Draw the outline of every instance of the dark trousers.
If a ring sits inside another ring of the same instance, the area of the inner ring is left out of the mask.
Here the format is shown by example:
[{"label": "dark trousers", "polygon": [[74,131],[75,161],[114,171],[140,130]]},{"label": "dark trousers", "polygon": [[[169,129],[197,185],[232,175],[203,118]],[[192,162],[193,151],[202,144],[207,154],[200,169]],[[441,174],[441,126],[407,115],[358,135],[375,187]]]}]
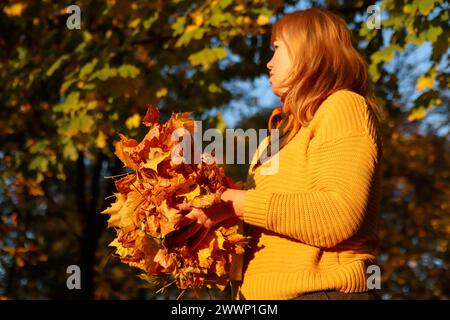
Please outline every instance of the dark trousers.
[{"label": "dark trousers", "polygon": [[316,292],[306,293],[294,298],[288,300],[381,300],[377,293],[375,291],[371,291],[362,293],[346,293],[335,291],[320,291]]}]

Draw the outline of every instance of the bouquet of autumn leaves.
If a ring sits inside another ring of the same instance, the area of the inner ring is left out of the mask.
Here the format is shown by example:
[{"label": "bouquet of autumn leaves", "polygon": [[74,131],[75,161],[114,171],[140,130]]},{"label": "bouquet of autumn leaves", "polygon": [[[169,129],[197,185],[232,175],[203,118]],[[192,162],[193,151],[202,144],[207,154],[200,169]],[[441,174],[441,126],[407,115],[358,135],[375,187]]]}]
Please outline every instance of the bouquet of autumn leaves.
[{"label": "bouquet of autumn leaves", "polygon": [[[144,272],[139,276],[153,284],[161,284],[164,278],[173,276],[174,280],[170,284],[175,282],[178,288],[183,290],[196,287],[218,288],[223,291],[230,279],[231,262],[234,254],[242,254],[249,239],[238,232],[238,219],[228,219],[212,227],[194,250],[187,243],[177,244],[172,241],[173,235],[182,228],[183,217],[194,208],[213,210],[221,201],[221,194],[225,189],[239,186],[226,176],[223,169],[214,162],[204,160],[210,155],[202,154],[201,161],[197,164],[174,161],[172,152],[178,142],[171,138],[173,131],[181,128],[192,135],[195,129],[195,122],[189,117],[190,113],[173,113],[170,119],[164,124],[159,123],[159,110],[150,105],[142,123],[150,129],[141,142],[126,137],[119,133],[121,140],[115,143],[115,154],[131,172],[114,182],[118,192],[114,192],[115,202],[101,213],[110,215],[107,226],[115,228],[117,235],[110,245],[116,248],[115,252],[125,264],[138,268]],[[169,285],[165,285],[159,290],[163,290]]]}]

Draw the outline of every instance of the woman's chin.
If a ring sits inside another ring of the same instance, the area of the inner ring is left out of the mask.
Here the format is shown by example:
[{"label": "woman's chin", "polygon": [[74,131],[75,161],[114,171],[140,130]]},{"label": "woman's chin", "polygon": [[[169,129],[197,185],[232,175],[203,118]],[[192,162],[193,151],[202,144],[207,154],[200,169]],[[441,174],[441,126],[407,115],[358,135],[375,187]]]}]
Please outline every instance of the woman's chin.
[{"label": "woman's chin", "polygon": [[272,88],[273,93],[280,98],[283,96],[286,91],[286,90],[279,89],[275,88]]},{"label": "woman's chin", "polygon": [[281,97],[282,95],[282,94],[281,90],[277,87],[271,86],[272,90],[272,91],[276,96]]}]

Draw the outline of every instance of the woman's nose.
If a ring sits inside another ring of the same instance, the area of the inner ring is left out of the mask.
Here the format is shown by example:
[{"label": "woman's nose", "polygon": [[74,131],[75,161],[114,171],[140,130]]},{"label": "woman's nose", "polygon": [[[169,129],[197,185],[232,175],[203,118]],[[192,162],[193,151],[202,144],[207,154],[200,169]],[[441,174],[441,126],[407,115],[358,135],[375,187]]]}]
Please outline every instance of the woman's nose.
[{"label": "woman's nose", "polygon": [[273,67],[273,62],[272,64],[273,60],[273,57],[267,64],[266,66],[269,70],[270,71]]}]

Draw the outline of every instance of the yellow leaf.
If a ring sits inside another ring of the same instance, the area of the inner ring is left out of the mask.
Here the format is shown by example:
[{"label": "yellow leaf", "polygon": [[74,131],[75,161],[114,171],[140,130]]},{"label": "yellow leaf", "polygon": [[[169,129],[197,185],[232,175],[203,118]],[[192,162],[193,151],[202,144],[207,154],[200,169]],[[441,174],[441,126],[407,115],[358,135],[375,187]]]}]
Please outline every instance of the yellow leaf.
[{"label": "yellow leaf", "polygon": [[3,12],[8,16],[21,16],[27,5],[23,3],[16,3],[9,6],[4,7]]},{"label": "yellow leaf", "polygon": [[98,101],[96,100],[91,100],[93,101],[89,101],[87,104],[86,108],[87,110],[91,110],[95,109],[98,105]]},{"label": "yellow leaf", "polygon": [[133,19],[133,20],[129,22],[129,27],[133,29],[137,27],[141,21],[141,19],[140,18],[137,18]]},{"label": "yellow leaf", "polygon": [[412,12],[412,6],[409,4],[407,4],[403,6],[403,12],[406,14],[408,14]]},{"label": "yellow leaf", "polygon": [[420,108],[412,110],[411,114],[408,116],[408,120],[411,122],[415,120],[419,120],[425,117],[426,115],[426,111],[424,107],[420,107]]},{"label": "yellow leaf", "polygon": [[139,127],[141,122],[141,117],[138,113],[135,114],[127,119],[125,123],[126,127],[131,130],[131,129]]},{"label": "yellow leaf", "polygon": [[152,158],[147,159],[147,160],[142,166],[142,167],[151,169],[157,172],[157,165],[164,160],[170,155],[170,152],[167,152],[163,154],[163,155]]},{"label": "yellow leaf", "polygon": [[185,194],[181,194],[181,196],[185,196],[187,201],[191,202],[195,197],[200,195],[200,192],[201,190],[199,185],[197,185],[195,189],[190,192]]},{"label": "yellow leaf", "polygon": [[131,143],[132,147],[137,145],[137,143],[135,140],[126,138],[126,137],[119,133],[119,136],[121,136],[122,140],[114,143],[115,149],[115,155],[123,162],[125,166],[131,169],[137,169],[138,166],[133,160],[130,156],[129,153],[124,150],[124,149],[128,148]]},{"label": "yellow leaf", "polygon": [[156,255],[155,256],[153,261],[159,263],[162,267],[167,269],[173,265],[174,263],[174,262],[167,249],[160,249]]},{"label": "yellow leaf", "polygon": [[213,262],[211,258],[211,254],[209,250],[209,247],[208,247],[198,250],[198,255],[199,263],[200,267],[207,268],[209,268],[212,264]]},{"label": "yellow leaf", "polygon": [[195,25],[197,26],[201,26],[204,20],[203,17],[204,16],[200,13],[202,12],[193,12],[191,15],[191,16],[193,20]]},{"label": "yellow leaf", "polygon": [[167,201],[168,200],[164,200],[158,208],[161,213],[167,220],[165,221],[160,221],[160,226],[161,230],[160,232],[162,237],[164,237],[168,234],[176,229],[176,226],[180,221],[182,217],[179,210],[168,206]]},{"label": "yellow leaf", "polygon": [[111,215],[108,221],[108,227],[117,227],[121,228],[128,227],[133,225],[132,215],[136,209],[140,204],[142,197],[138,191],[132,191],[128,193],[126,197],[120,193],[114,193],[116,197],[116,202],[106,209],[101,212],[102,213]]},{"label": "yellow leaf", "polygon": [[195,31],[197,28],[198,30],[198,26],[194,24],[190,24],[192,25],[188,25],[185,30],[185,33],[187,33]]},{"label": "yellow leaf", "polygon": [[238,5],[233,8],[235,10],[233,11],[239,12],[243,11],[245,9],[244,5],[240,4]]},{"label": "yellow leaf", "polygon": [[220,277],[221,276],[226,275],[227,272],[226,271],[225,265],[226,263],[224,259],[223,258],[219,260],[216,260],[215,269],[216,274]]},{"label": "yellow leaf", "polygon": [[168,92],[168,89],[164,87],[164,88],[159,89],[156,93],[156,97],[159,98],[166,96]]},{"label": "yellow leaf", "polygon": [[215,286],[221,291],[225,291],[223,290],[227,287],[226,286],[225,284],[216,283]]},{"label": "yellow leaf", "polygon": [[84,81],[80,80],[79,82],[78,80],[77,87],[81,89],[82,88],[84,87]]},{"label": "yellow leaf", "polygon": [[419,77],[417,81],[416,88],[418,91],[422,91],[426,89],[427,88],[432,88],[434,84],[434,75],[433,73],[430,75],[423,75]]},{"label": "yellow leaf", "polygon": [[96,139],[96,143],[99,148],[101,149],[105,147],[106,145],[106,137],[102,131],[99,131],[99,133]]},{"label": "yellow leaf", "polygon": [[259,15],[257,19],[257,24],[261,26],[261,25],[265,25],[269,23],[270,19],[270,17],[265,15]]},{"label": "yellow leaf", "polygon": [[218,230],[215,231],[215,232],[217,236],[217,238],[218,248],[224,250],[224,248],[223,244],[225,240],[225,239],[222,233]]},{"label": "yellow leaf", "polygon": [[125,258],[129,256],[132,256],[135,250],[134,248],[126,248],[119,242],[117,238],[115,238],[109,245],[109,246],[117,248],[116,249],[115,253],[119,255],[121,258]]}]

